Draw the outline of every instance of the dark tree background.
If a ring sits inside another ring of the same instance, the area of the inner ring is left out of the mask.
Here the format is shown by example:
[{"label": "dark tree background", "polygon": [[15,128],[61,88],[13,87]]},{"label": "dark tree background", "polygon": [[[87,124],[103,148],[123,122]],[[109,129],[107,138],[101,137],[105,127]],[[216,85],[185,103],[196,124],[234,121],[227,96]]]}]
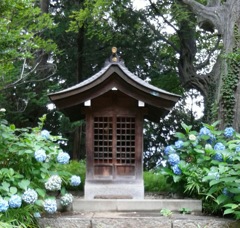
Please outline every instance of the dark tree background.
[{"label": "dark tree background", "polygon": [[[39,7],[41,16],[46,19],[39,19],[38,27],[35,22],[36,17],[30,17],[30,9],[26,7],[20,12],[28,14],[22,27],[12,19],[11,26],[5,27],[11,31],[29,31],[35,26],[35,32],[41,41],[36,46],[30,46],[31,39],[24,41],[31,47],[29,53],[23,57],[19,57],[16,53],[24,53],[24,46],[11,46],[10,40],[6,45],[7,36],[0,38],[0,44],[2,51],[0,58],[0,72],[2,79],[1,83],[0,106],[7,110],[7,119],[19,127],[35,126],[42,114],[47,113],[46,127],[54,134],[60,134],[69,139],[69,143],[64,149],[71,152],[73,158],[78,159],[85,157],[84,146],[84,121],[72,123],[60,112],[55,109],[49,109],[48,93],[67,88],[90,77],[101,69],[113,46],[118,47],[118,53],[124,61],[129,70],[144,80],[150,79],[152,84],[168,91],[182,95],[189,90],[200,91],[195,96],[203,95],[204,101],[204,116],[202,121],[209,123],[221,119],[220,129],[230,125],[239,130],[239,64],[240,1],[236,0],[174,0],[146,1],[146,6],[140,9],[135,9],[130,0],[103,1],[99,0],[41,0],[35,1],[35,8]],[[181,132],[180,121],[193,125],[196,129],[201,120],[194,117],[194,110],[186,110],[183,99],[182,103],[178,105],[168,117],[162,120],[157,124],[146,122],[145,134],[145,169],[153,168],[161,158],[163,146],[169,143],[169,134],[177,130]],[[19,12],[10,5],[5,5],[1,2],[2,25],[8,12]],[[10,47],[18,50],[10,58],[7,54]],[[12,61],[13,65],[11,69],[7,66],[6,61],[2,64],[7,57]],[[18,42],[22,45],[21,37],[14,36]],[[40,26],[45,20],[45,25]]]}]

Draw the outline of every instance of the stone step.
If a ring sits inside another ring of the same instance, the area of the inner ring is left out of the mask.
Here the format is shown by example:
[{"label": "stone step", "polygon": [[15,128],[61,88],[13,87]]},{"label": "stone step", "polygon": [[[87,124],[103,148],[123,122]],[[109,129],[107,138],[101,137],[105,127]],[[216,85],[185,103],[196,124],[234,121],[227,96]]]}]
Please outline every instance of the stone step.
[{"label": "stone step", "polygon": [[232,219],[225,219],[211,216],[193,215],[174,214],[170,217],[161,216],[159,212],[141,212],[90,212],[80,213],[74,212],[60,215],[56,214],[49,217],[45,217],[38,219],[39,228],[101,228],[167,228],[195,228],[199,227],[204,228],[240,228],[240,222]]},{"label": "stone step", "polygon": [[202,200],[186,199],[145,199],[141,200],[131,199],[95,199],[91,200],[81,199],[75,198],[73,204],[73,211],[77,212],[90,211],[159,211],[162,209],[168,209],[172,211],[178,211],[185,208],[193,212],[202,212]]}]

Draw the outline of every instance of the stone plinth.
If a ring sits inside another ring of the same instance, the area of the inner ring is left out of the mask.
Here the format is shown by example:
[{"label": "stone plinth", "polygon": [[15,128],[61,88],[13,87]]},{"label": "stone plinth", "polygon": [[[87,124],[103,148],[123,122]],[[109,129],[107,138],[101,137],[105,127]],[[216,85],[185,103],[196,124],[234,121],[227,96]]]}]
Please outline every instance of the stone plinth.
[{"label": "stone plinth", "polygon": [[181,199],[177,199],[173,200],[169,199],[153,200],[123,199],[95,199],[91,200],[81,199],[74,199],[73,206],[75,212],[85,212],[94,211],[98,212],[103,211],[159,211],[159,214],[161,209],[168,209],[172,211],[178,211],[182,208],[186,208],[193,212],[202,212],[202,200]]},{"label": "stone plinth", "polygon": [[103,183],[105,184],[97,183],[90,183],[86,182],[85,184],[84,191],[84,197],[86,200],[99,199],[103,198],[108,199],[144,199],[144,185],[142,180],[141,182],[133,183],[123,183],[125,182],[117,183]]}]

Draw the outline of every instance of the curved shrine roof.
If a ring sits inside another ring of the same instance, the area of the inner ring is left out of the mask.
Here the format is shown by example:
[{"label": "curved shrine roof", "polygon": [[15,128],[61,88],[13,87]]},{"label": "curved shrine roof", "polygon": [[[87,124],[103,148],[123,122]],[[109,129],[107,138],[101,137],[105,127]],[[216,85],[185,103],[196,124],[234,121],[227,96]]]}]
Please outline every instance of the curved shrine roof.
[{"label": "curved shrine roof", "polygon": [[108,64],[97,73],[84,81],[77,84],[61,91],[49,94],[50,100],[55,104],[57,108],[64,112],[72,120],[79,120],[81,116],[80,114],[81,110],[84,106],[84,102],[98,97],[114,88],[127,95],[128,96],[145,103],[147,108],[149,109],[148,113],[149,114],[145,117],[155,122],[168,113],[178,100],[179,100],[180,96],[166,91],[152,85],[144,81],[132,73],[120,62],[108,62]]}]

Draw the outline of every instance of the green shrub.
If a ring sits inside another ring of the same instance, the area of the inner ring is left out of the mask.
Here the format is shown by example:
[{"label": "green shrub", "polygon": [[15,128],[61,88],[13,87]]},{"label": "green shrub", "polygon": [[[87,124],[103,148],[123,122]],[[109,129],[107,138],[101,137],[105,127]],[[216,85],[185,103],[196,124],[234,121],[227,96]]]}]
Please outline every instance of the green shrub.
[{"label": "green shrub", "polygon": [[204,207],[205,211],[213,213],[214,212],[223,213],[225,215],[229,214],[234,215],[238,220],[240,217],[240,163],[240,134],[236,132],[233,128],[228,127],[223,131],[216,130],[217,122],[212,125],[204,124],[198,133],[190,128],[193,127],[181,124],[186,133],[176,133],[175,136],[177,140],[174,145],[170,145],[165,148],[164,152],[167,163],[167,167],[161,167],[161,173],[169,177],[175,182],[177,186],[182,186],[182,191],[190,196],[201,198],[204,200]]},{"label": "green shrub", "polygon": [[159,173],[155,173],[150,171],[145,171],[144,174],[144,183],[145,191],[148,192],[165,192],[169,191],[170,187],[171,187],[166,181],[166,180],[165,176]]},{"label": "green shrub", "polygon": [[58,164],[57,168],[59,171],[63,170],[65,171],[81,177],[81,185],[74,187],[69,184],[66,185],[66,189],[69,190],[78,190],[82,191],[84,190],[84,186],[86,173],[86,162],[85,160],[75,161],[77,160],[73,160],[69,162],[70,163],[63,166],[59,165]]},{"label": "green shrub", "polygon": [[[79,184],[77,175],[73,181],[73,174],[63,169],[69,161],[70,156],[60,148],[60,144],[65,140],[59,136],[53,136],[46,130],[42,129],[45,120],[45,116],[40,119],[39,127],[33,128],[26,128],[18,129],[13,125],[9,125],[7,121],[3,119],[4,111],[2,108],[0,111],[0,217],[2,223],[6,223],[13,227],[29,227],[34,226],[35,219],[34,213],[43,212],[54,213],[57,209],[55,197],[52,196],[52,190],[61,197],[66,194],[66,186]],[[61,165],[62,169],[59,168]]]}]

